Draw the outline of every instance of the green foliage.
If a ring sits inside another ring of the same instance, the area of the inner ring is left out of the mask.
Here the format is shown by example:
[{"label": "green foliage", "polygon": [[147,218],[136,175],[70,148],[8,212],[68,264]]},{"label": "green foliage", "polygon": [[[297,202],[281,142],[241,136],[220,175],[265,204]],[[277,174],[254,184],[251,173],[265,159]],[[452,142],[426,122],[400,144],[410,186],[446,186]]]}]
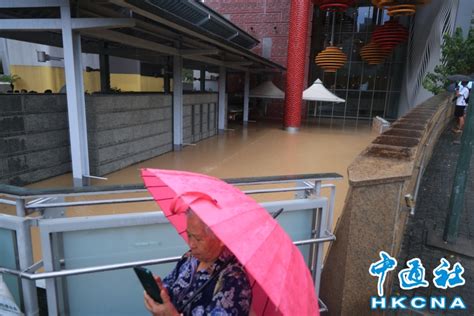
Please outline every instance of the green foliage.
[{"label": "green foliage", "polygon": [[7,82],[11,84],[12,84],[16,81],[20,79],[22,79],[17,75],[13,74],[9,75],[5,74],[1,74],[3,75],[0,75],[0,82]]},{"label": "green foliage", "polygon": [[183,69],[182,71],[182,75],[183,79],[182,81],[186,83],[193,83],[194,80],[193,75],[193,70],[191,69]]},{"label": "green foliage", "polygon": [[445,34],[443,43],[441,47],[442,51],[442,56],[440,60],[440,64],[435,67],[433,73],[428,73],[423,80],[423,87],[435,94],[442,92],[449,83],[446,76],[457,74],[471,75],[474,71],[474,29],[470,30],[466,39],[463,38],[462,32],[462,28],[457,28],[455,32],[452,36]]}]

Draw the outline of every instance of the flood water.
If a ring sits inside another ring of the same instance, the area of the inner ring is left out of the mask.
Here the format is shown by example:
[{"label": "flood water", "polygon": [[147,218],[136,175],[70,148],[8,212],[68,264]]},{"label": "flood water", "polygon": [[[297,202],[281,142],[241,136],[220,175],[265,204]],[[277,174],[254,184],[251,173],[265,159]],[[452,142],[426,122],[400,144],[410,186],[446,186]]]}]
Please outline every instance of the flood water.
[{"label": "flood water", "polygon": [[[193,146],[185,146],[182,151],[171,152],[106,175],[108,180],[93,180],[91,185],[108,185],[141,183],[140,168],[152,168],[184,170],[207,174],[221,178],[232,178],[321,173],[339,173],[344,179],[330,182],[336,184],[336,197],[334,226],[341,212],[348,188],[347,168],[352,161],[376,136],[372,133],[367,122],[352,122],[340,123],[323,120],[304,124],[298,133],[291,134],[281,129],[280,124],[264,123],[250,123],[246,129],[239,125],[229,125],[229,130],[224,133],[202,141]],[[119,205],[75,207],[67,210],[67,216],[86,216],[147,210],[152,211],[158,208],[153,202]],[[44,188],[72,186],[71,174],[66,174],[29,185],[32,188]],[[34,256],[36,261],[41,257],[37,237],[34,237]],[[289,193],[283,193],[271,198],[265,197],[265,200],[293,198]],[[13,209],[3,209],[8,213],[14,213]],[[103,198],[116,198],[118,195],[111,195]]]}]

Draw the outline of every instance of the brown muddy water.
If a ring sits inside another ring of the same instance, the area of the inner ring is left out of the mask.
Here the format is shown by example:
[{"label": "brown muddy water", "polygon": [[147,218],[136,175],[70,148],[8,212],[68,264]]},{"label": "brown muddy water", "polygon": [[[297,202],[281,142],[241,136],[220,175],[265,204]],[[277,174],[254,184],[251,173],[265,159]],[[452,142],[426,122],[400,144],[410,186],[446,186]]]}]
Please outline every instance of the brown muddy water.
[{"label": "brown muddy water", "polygon": [[[336,186],[336,196],[334,226],[341,212],[348,188],[347,168],[353,160],[377,135],[372,134],[368,122],[344,122],[319,120],[312,123],[305,123],[298,133],[291,134],[281,129],[279,124],[263,123],[250,123],[246,129],[239,125],[231,126],[225,133],[202,141],[193,146],[185,146],[182,151],[171,152],[106,175],[108,180],[93,180],[92,185],[108,185],[141,183],[139,168],[176,169],[202,173],[222,178],[234,178],[279,175],[306,174],[335,172],[343,176],[342,180],[332,181]],[[118,204],[103,206],[74,207],[67,210],[67,216],[87,216],[122,213],[134,211],[153,211],[159,208],[152,202],[144,203]],[[68,187],[72,185],[71,174],[66,174],[29,185],[30,188]],[[255,196],[258,201],[292,198],[291,193],[283,193],[271,197]],[[36,230],[33,230],[35,260],[41,259],[41,253]],[[14,208],[1,206],[0,212],[14,214]],[[100,196],[101,199],[124,197],[124,195],[116,195]],[[130,194],[126,196],[142,196],[146,194]]]}]

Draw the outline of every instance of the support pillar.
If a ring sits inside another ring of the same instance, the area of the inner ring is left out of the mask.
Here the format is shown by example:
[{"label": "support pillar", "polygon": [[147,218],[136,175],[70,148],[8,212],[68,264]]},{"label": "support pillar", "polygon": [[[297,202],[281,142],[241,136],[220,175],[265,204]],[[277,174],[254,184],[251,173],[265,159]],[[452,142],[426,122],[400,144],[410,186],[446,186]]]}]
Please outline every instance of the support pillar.
[{"label": "support pillar", "polygon": [[168,94],[171,93],[171,82],[170,73],[171,65],[170,67],[171,62],[170,61],[170,57],[166,57],[167,62],[163,69],[164,90],[164,93]]},{"label": "support pillar", "polygon": [[250,76],[249,71],[247,71],[245,72],[244,91],[244,96],[243,115],[243,124],[245,127],[248,123],[249,109],[249,86]]},{"label": "support pillar", "polygon": [[[109,55],[103,53],[99,55],[100,69],[100,74],[101,92],[105,93],[110,91],[110,72]],[[104,43],[104,49],[106,49],[108,45],[107,43]]]},{"label": "support pillar", "polygon": [[200,90],[201,92],[205,92],[206,75],[206,71],[204,65],[200,70]]},{"label": "support pillar", "polygon": [[309,21],[308,21],[310,1],[306,0],[292,0],[290,10],[289,41],[287,59],[287,71],[285,99],[284,128],[290,132],[297,132],[301,124],[302,96],[304,84],[306,53],[307,34]]},{"label": "support pillar", "polygon": [[89,176],[89,160],[87,138],[87,130],[83,81],[83,77],[81,57],[81,42],[80,33],[72,31],[71,15],[69,1],[66,4],[61,6],[62,37],[64,53],[68,114],[69,128],[71,151],[72,169],[74,186],[84,186],[84,180]]},{"label": "support pillar", "polygon": [[226,106],[225,102],[226,84],[226,71],[225,67],[221,66],[220,65],[219,72],[219,84],[218,90],[219,88],[218,99],[218,128],[220,133],[221,133],[225,130],[226,118]]},{"label": "support pillar", "polygon": [[173,149],[177,151],[182,149],[183,139],[183,95],[182,72],[182,66],[183,64],[182,57],[178,56],[174,56],[173,59]]}]

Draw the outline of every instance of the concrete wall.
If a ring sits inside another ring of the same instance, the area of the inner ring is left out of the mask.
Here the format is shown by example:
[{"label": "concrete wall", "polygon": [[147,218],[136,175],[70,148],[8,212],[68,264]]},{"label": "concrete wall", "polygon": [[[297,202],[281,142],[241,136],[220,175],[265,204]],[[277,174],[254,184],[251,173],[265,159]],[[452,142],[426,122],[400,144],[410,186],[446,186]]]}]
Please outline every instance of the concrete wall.
[{"label": "concrete wall", "polygon": [[209,93],[207,94],[191,94],[183,96],[183,104],[184,108],[183,113],[183,139],[184,143],[194,143],[206,138],[213,136],[217,133],[217,110],[218,94],[214,93],[214,94]]},{"label": "concrete wall", "polygon": [[68,129],[66,95],[13,94],[11,95],[1,95],[0,100],[0,182],[16,185],[22,185],[69,172],[71,168],[71,162]]},{"label": "concrete wall", "polygon": [[[336,240],[330,247],[327,259],[323,269],[320,297],[329,306],[330,315],[371,315],[370,306],[370,296],[377,296],[377,279],[369,274],[369,265],[379,259],[379,251],[384,250],[394,257],[398,257],[409,211],[405,204],[404,198],[406,194],[414,195],[416,185],[420,170],[426,167],[439,136],[451,119],[453,109],[450,95],[442,94],[431,98],[415,108],[393,124],[391,128],[375,139],[354,161],[348,168],[349,183],[350,185],[343,211],[335,230]],[[390,272],[385,283],[385,294],[389,295],[391,284],[396,275]]]},{"label": "concrete wall", "polygon": [[[90,165],[90,175],[101,176],[147,159],[172,151],[172,96],[158,93],[144,94],[95,94],[86,96],[86,104]],[[71,171],[71,164],[68,125],[66,96],[59,94],[6,94],[0,96],[0,183],[23,185],[66,173]],[[193,94],[184,94],[184,143],[193,143],[214,135],[217,131],[216,113],[217,105],[217,94]],[[190,118],[194,107],[194,121]],[[195,128],[190,128],[193,121]]]}]

